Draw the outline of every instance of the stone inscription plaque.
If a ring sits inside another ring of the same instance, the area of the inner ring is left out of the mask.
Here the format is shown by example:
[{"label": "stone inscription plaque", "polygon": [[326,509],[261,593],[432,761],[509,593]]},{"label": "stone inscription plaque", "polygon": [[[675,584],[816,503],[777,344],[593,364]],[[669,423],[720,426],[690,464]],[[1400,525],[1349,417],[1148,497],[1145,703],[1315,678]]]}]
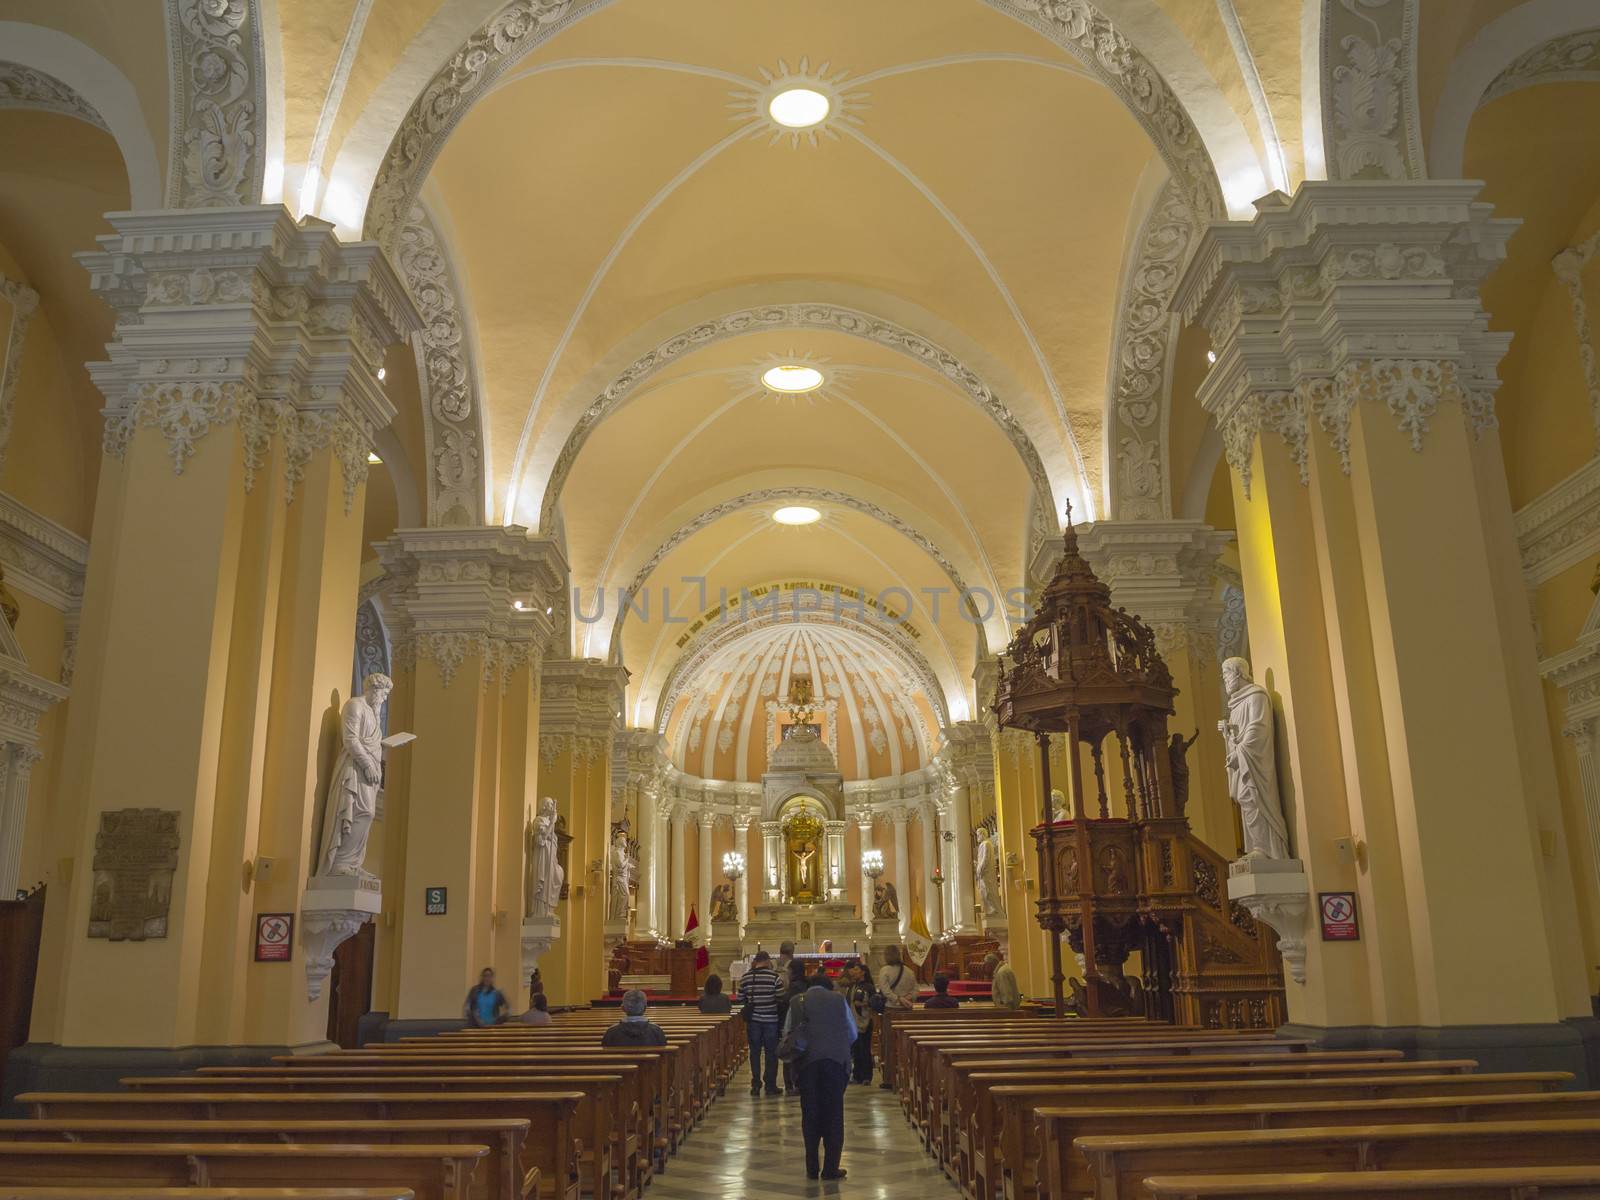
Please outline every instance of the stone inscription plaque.
[{"label": "stone inscription plaque", "polygon": [[88,937],[135,941],[166,937],[173,877],[179,858],[178,811],[129,808],[101,813],[93,863],[93,888]]}]

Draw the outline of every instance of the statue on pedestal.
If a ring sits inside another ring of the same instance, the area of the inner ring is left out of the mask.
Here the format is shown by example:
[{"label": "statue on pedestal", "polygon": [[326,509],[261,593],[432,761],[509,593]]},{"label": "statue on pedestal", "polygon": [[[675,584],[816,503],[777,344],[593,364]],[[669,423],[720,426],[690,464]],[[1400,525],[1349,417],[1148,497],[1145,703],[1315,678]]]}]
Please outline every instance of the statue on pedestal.
[{"label": "statue on pedestal", "polygon": [[898,919],[900,915],[900,908],[896,889],[893,883],[885,881],[877,883],[874,888],[873,915],[874,919]]},{"label": "statue on pedestal", "polygon": [[549,917],[554,915],[560,897],[564,874],[558,859],[557,808],[555,799],[547,796],[541,800],[537,815],[530,824],[527,835],[527,917]]},{"label": "statue on pedestal", "polygon": [[328,876],[360,875],[383,775],[384,740],[379,714],[393,686],[391,678],[376,672],[364,678],[361,693],[347,701],[341,711],[341,749],[334,765],[327,794],[318,873]]},{"label": "statue on pedestal", "polygon": [[1222,672],[1229,705],[1229,717],[1217,724],[1225,740],[1225,760],[1231,797],[1240,808],[1247,856],[1279,860],[1291,859],[1288,835],[1279,792],[1275,754],[1275,727],[1270,695],[1252,680],[1249,662],[1235,656],[1224,661]]},{"label": "statue on pedestal", "polygon": [[733,883],[725,882],[715,886],[711,894],[709,909],[711,921],[716,922],[738,921],[737,902]]},{"label": "statue on pedestal", "polygon": [[975,867],[975,885],[985,917],[1000,917],[1005,915],[1001,892],[998,835],[991,832],[979,837]]},{"label": "statue on pedestal", "polygon": [[608,916],[614,920],[627,920],[631,906],[633,877],[637,864],[629,849],[626,826],[618,828],[614,834],[610,851],[610,882],[608,898]]},{"label": "statue on pedestal", "polygon": [[1199,735],[1198,728],[1193,735],[1186,740],[1180,733],[1172,733],[1168,749],[1174,803],[1176,811],[1180,814],[1185,812],[1188,798],[1190,782],[1190,769],[1187,763],[1187,752]]}]

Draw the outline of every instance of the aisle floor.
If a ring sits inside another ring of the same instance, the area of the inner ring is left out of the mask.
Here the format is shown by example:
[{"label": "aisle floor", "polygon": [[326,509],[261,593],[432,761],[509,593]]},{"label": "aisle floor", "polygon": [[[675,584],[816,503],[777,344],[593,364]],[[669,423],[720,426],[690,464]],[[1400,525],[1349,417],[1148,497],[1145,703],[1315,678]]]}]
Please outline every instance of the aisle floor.
[{"label": "aisle floor", "polygon": [[752,1099],[746,1089],[747,1077],[741,1072],[669,1164],[646,1191],[646,1200],[710,1200],[721,1197],[755,1200],[818,1196],[862,1197],[871,1200],[948,1200],[961,1196],[926,1153],[891,1092],[873,1086],[850,1086],[846,1099],[846,1135],[842,1163],[849,1177],[836,1183],[805,1179],[799,1099],[784,1097]]}]

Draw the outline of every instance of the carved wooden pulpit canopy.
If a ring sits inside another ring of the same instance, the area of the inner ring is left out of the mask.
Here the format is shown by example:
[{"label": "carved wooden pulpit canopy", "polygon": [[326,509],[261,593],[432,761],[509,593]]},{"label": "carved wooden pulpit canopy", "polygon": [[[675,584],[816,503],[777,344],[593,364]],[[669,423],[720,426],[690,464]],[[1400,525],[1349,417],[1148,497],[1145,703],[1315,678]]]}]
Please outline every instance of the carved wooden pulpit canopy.
[{"label": "carved wooden pulpit canopy", "polygon": [[[1052,982],[1058,1016],[1066,1012],[1060,933],[1083,956],[1086,984],[1078,1005],[1087,1016],[1136,1012],[1203,1023],[1262,1024],[1281,1012],[1281,974],[1275,1005],[1266,1003],[1277,954],[1254,925],[1222,908],[1215,881],[1226,862],[1189,833],[1182,790],[1174,786],[1168,725],[1177,691],[1148,625],[1118,606],[1080,553],[1068,506],[1062,556],[1030,619],[1016,633],[1001,662],[993,708],[1000,726],[1032,732],[1038,741],[1044,820],[1033,832],[1040,858],[1038,921],[1051,934]],[[1061,735],[1070,814],[1055,813],[1052,802],[1050,735]],[[1208,963],[1228,962],[1245,991],[1211,987],[1205,974]],[[1123,965],[1136,947],[1141,950],[1142,985],[1124,979]],[[1120,798],[1115,806],[1107,785],[1109,754]],[[1093,775],[1093,792],[1085,786],[1085,747]]]}]

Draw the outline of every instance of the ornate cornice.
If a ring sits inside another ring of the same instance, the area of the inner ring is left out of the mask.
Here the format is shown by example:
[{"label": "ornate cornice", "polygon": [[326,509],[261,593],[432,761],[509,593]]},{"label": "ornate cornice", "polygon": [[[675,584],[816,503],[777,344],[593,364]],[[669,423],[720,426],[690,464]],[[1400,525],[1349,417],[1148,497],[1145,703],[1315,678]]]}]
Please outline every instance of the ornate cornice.
[{"label": "ornate cornice", "polygon": [[1537,586],[1579,563],[1600,555],[1600,457],[1595,457],[1562,481],[1517,511],[1514,518],[1519,551],[1524,577],[1529,586]]},{"label": "ornate cornice", "polygon": [[485,518],[482,479],[482,419],[461,293],[432,220],[421,205],[413,205],[396,242],[395,257],[424,321],[414,338],[419,384],[423,398],[425,449],[428,460],[428,523],[434,525],[479,524]]},{"label": "ornate cornice", "polygon": [[76,118],[109,132],[107,124],[98,111],[70,86],[43,71],[16,62],[0,61],[0,109],[24,109],[49,112]]},{"label": "ornate cornice", "polygon": [[498,676],[503,691],[518,669],[533,667],[531,687],[537,692],[552,629],[546,609],[566,578],[566,563],[557,546],[548,539],[530,537],[523,527],[495,527],[404,529],[376,546],[387,579],[386,614],[392,614],[391,632],[397,666],[418,660],[435,662],[443,684],[448,688],[468,657],[480,662],[479,685],[486,686]]},{"label": "ornate cornice", "polygon": [[1516,222],[1490,218],[1490,206],[1476,201],[1476,182],[1306,182],[1291,201],[1277,193],[1258,202],[1255,220],[1214,225],[1205,233],[1177,290],[1174,303],[1188,321],[1204,322],[1217,359],[1200,388],[1201,403],[1217,423],[1227,456],[1249,495],[1251,445],[1265,432],[1277,433],[1306,482],[1312,434],[1324,433],[1345,471],[1349,471],[1349,418],[1355,403],[1381,404],[1419,452],[1441,403],[1450,402],[1476,437],[1493,426],[1498,363],[1509,342],[1508,334],[1492,333],[1478,299],[1481,280],[1497,266]]},{"label": "ornate cornice", "polygon": [[257,0],[167,0],[167,30],[171,71],[171,127],[167,203],[172,208],[213,208],[256,204],[261,199],[266,149],[265,112],[265,77],[261,22]]},{"label": "ornate cornice", "polygon": [[395,414],[377,376],[386,346],[408,337],[420,322],[414,304],[385,256],[372,245],[342,245],[324,222],[294,222],[280,205],[115,214],[115,233],[99,237],[100,251],[79,255],[95,289],[117,313],[117,338],[109,347],[110,361],[88,365],[106,400],[105,452],[121,458],[139,429],[156,429],[166,441],[176,474],[181,474],[201,441],[217,428],[236,427],[243,448],[247,491],[276,448],[291,502],[311,455],[330,447],[342,468],[347,513],[363,480],[374,430],[388,424]]},{"label": "ornate cornice", "polygon": [[1187,631],[1185,644],[1210,636],[1221,610],[1214,572],[1217,557],[1235,536],[1212,528],[1197,520],[1097,522],[1078,528],[1078,546],[1097,576],[1110,587],[1113,603],[1126,608],[1157,629],[1158,641],[1164,634],[1169,644],[1176,645],[1180,631]]},{"label": "ornate cornice", "polygon": [[611,757],[612,740],[622,721],[628,676],[626,668],[593,659],[553,659],[544,663],[541,684],[540,737],[555,736],[577,739],[573,744],[586,757]]},{"label": "ornate cornice", "polygon": [[0,492],[0,561],[4,562],[7,583],[63,612],[77,612],[81,606],[88,555],[88,542],[64,527],[33,511],[7,493]]},{"label": "ornate cornice", "polygon": [[[646,380],[684,355],[725,340],[764,330],[815,330],[844,333],[899,352],[933,370],[962,391],[979,408],[986,413],[1017,450],[1037,492],[1050,505],[1053,494],[1041,457],[1022,425],[976,370],[930,339],[889,320],[828,302],[758,306],[710,318],[671,336],[635,359],[604,387],[583,410],[553,464],[541,507],[540,528],[547,532],[554,530],[560,493],[582,447],[598,425]],[[513,463],[513,477],[519,473],[522,463]]]}]

